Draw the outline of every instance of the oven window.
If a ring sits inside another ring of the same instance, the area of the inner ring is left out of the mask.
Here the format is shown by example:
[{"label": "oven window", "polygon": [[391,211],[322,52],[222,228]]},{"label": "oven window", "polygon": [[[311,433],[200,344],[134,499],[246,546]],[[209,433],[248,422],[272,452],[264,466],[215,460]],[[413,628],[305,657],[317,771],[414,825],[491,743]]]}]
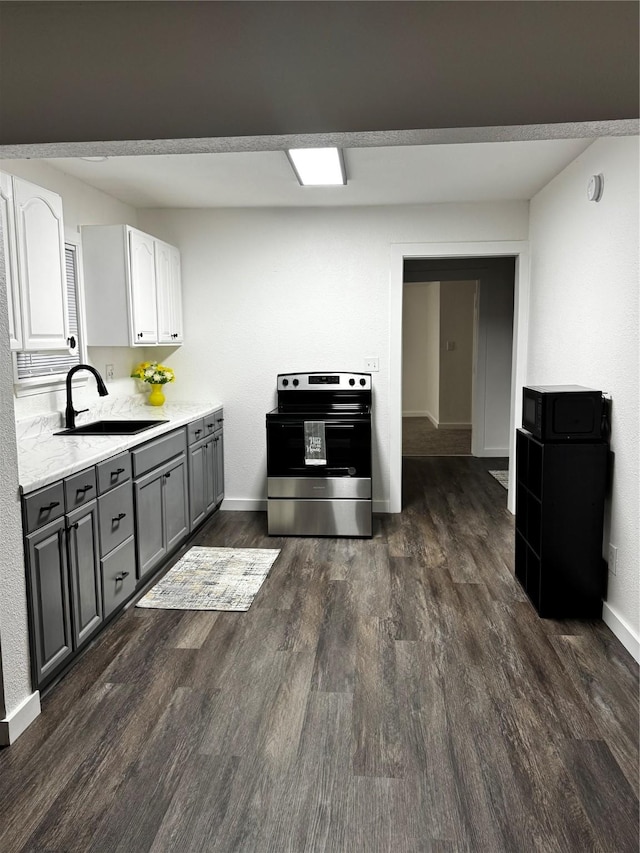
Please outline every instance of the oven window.
[{"label": "oven window", "polygon": [[267,467],[269,476],[338,476],[371,477],[371,430],[370,423],[325,423],[326,466],[310,466],[305,464],[304,447],[304,422],[299,420],[271,422],[267,423]]}]

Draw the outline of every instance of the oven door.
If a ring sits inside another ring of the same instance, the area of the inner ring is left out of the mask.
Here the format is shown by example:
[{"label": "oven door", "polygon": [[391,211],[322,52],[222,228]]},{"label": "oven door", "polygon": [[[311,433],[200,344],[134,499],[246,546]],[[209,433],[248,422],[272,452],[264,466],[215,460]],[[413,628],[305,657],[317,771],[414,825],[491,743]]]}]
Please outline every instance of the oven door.
[{"label": "oven door", "polygon": [[278,414],[269,416],[267,420],[267,477],[343,478],[371,478],[371,418],[324,420],[325,428],[326,465],[305,465],[304,418]]}]

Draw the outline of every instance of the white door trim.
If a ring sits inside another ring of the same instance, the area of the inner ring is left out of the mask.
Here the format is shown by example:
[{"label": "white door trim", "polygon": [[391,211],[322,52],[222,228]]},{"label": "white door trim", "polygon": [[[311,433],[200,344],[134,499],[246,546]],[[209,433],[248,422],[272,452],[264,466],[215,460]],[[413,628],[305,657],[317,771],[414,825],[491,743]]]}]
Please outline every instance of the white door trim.
[{"label": "white door trim", "polygon": [[515,431],[519,423],[519,403],[522,387],[525,383],[528,333],[529,295],[529,245],[527,241],[484,241],[480,242],[424,243],[409,243],[391,244],[390,273],[390,350],[389,355],[390,377],[390,494],[389,511],[396,514],[402,510],[402,325],[403,263],[406,258],[436,258],[516,256],[514,289],[514,319],[510,421],[508,509],[515,513],[514,467]]}]

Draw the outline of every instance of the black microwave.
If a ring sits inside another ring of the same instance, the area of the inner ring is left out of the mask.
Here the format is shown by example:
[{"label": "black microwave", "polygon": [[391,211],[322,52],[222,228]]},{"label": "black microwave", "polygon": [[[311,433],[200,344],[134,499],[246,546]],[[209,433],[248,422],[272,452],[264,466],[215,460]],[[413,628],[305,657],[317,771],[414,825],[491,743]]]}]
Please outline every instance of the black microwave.
[{"label": "black microwave", "polygon": [[558,386],[532,386],[523,388],[523,403],[522,424],[524,429],[543,442],[554,441],[600,440],[603,436],[603,392],[576,385],[560,385]]}]

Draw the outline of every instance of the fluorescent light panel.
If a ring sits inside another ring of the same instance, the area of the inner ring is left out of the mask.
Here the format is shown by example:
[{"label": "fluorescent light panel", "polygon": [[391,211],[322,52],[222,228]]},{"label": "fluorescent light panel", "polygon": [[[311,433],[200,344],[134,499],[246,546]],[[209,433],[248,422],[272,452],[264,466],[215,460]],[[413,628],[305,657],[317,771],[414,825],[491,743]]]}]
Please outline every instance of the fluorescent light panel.
[{"label": "fluorescent light panel", "polygon": [[292,166],[300,184],[304,186],[321,186],[346,185],[347,181],[342,152],[337,148],[306,148],[304,149],[290,149],[287,153]]}]

